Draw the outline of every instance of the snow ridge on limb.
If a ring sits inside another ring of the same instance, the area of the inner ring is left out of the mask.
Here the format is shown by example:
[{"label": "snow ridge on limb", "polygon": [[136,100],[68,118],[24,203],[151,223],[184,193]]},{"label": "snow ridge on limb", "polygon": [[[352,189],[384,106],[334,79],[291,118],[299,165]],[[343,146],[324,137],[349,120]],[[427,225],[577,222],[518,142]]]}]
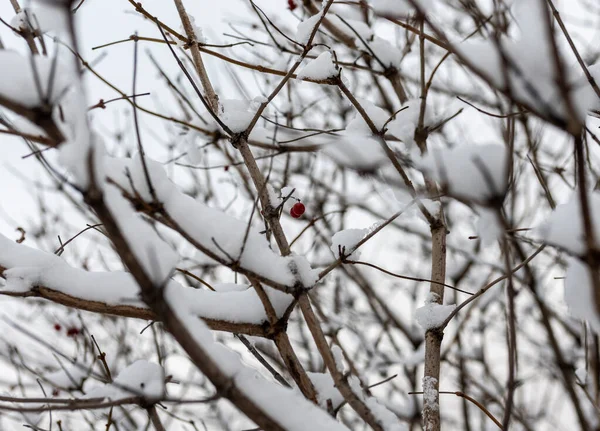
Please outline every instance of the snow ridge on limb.
[{"label": "snow ridge on limb", "polygon": [[345,426],[329,415],[326,411],[309,401],[296,391],[291,389],[280,386],[266,380],[253,370],[244,365],[237,354],[225,346],[215,342],[212,335],[204,323],[198,321],[189,308],[189,302],[179,296],[167,294],[166,299],[179,318],[188,329],[197,343],[214,363],[219,364],[219,368],[235,387],[271,416],[283,429],[292,431],[317,430],[337,431],[348,430]]},{"label": "snow ridge on limb", "polygon": [[[0,234],[0,267],[4,280],[0,293],[12,296],[31,296],[43,298],[69,306],[95,312],[152,320],[159,319],[139,297],[139,287],[130,273],[121,271],[105,272],[91,272],[69,266],[60,256],[34,249],[22,244],[18,244]],[[195,316],[206,320],[211,329],[244,333],[257,336],[266,336],[262,325],[268,320],[262,304],[254,289],[239,285],[242,290],[234,290],[228,285],[226,290],[214,292],[206,290],[187,288],[170,279],[166,286],[167,293],[183,298],[191,305],[190,310]],[[269,295],[279,317],[283,315],[292,298],[291,296],[271,289]]]},{"label": "snow ridge on limb", "polygon": [[[309,287],[315,284],[318,277],[318,271],[312,269],[306,258],[299,256],[281,256],[273,252],[265,238],[256,228],[251,227],[247,230],[247,223],[228,215],[223,212],[205,205],[180,191],[167,177],[162,165],[146,157],[145,162],[157,201],[161,204],[165,218],[156,217],[178,232],[199,249],[210,257],[231,267],[240,273],[256,278],[267,285],[283,291],[292,291],[299,278],[303,285]],[[132,199],[140,200],[148,204],[153,201],[142,168],[141,160],[139,156],[134,159],[111,159],[105,164],[111,168],[107,173],[110,182],[114,183]],[[292,261],[297,269],[297,273],[289,269]],[[213,229],[218,225],[221,229]]]}]

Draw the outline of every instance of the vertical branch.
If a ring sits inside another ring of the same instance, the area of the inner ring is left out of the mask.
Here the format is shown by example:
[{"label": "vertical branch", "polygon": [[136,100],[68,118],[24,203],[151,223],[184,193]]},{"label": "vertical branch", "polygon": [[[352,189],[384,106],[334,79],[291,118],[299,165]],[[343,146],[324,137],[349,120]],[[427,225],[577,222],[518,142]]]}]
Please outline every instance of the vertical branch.
[{"label": "vertical branch", "polygon": [[[511,266],[510,259],[510,249],[508,239],[504,237],[503,246],[503,250],[507,274],[508,276],[506,285],[507,303],[507,328],[508,350],[508,368],[507,389],[504,413],[502,422],[504,430],[508,430],[514,402],[516,364],[517,360],[516,329],[515,302],[515,292],[513,282],[513,276],[510,270]],[[503,218],[499,211],[499,218]],[[508,225],[505,221],[504,225]]]},{"label": "vertical branch", "polygon": [[192,56],[193,62],[207,97],[210,106],[214,112],[218,114],[218,97],[213,88],[205,68],[199,49],[194,28],[183,4],[182,0],[174,0],[178,12],[185,32],[189,40],[190,48]]},{"label": "vertical branch", "polygon": [[[312,30],[303,52],[282,80],[268,97],[266,102],[262,103],[250,124],[245,132],[234,136],[232,140],[232,145],[239,150],[259,195],[265,219],[274,236],[282,256],[290,255],[290,247],[280,222],[278,211],[272,206],[267,187],[267,181],[257,164],[254,156],[248,145],[248,136],[266,107],[282,89],[293,73],[297,69],[312,47],[312,41],[334,0],[328,0],[322,10],[322,14]],[[336,387],[340,390],[345,399],[364,421],[377,431],[384,430],[366,403],[355,394],[346,378],[337,368],[333,354],[329,346],[308,298],[308,290],[301,290],[298,295],[298,302],[307,324],[325,364],[333,379]]]},{"label": "vertical branch", "polygon": [[134,41],[134,57],[133,72],[132,95],[133,104],[132,105],[134,121],[135,130],[139,155],[148,188],[154,202],[158,202],[155,191],[151,181],[146,161],[145,152],[142,144],[137,111],[136,96],[137,73],[138,59],[138,42],[136,38]]},{"label": "vertical branch", "polygon": [[153,406],[148,409],[148,413],[152,423],[153,424],[156,431],[166,431],[166,429],[162,423],[159,417],[155,406]]},{"label": "vertical branch", "polygon": [[[30,50],[33,55],[39,55],[39,51],[35,42],[35,34],[34,29],[31,22],[30,23],[29,15],[27,15],[27,29],[20,31],[21,35],[25,40]],[[22,12],[20,5],[17,0],[10,0],[12,6],[16,14]]]},{"label": "vertical branch", "polygon": [[[424,390],[423,418],[424,428],[427,431],[440,431],[439,394],[439,385],[441,356],[440,355],[443,336],[443,330],[435,328],[427,331],[425,335],[425,361],[423,382]],[[431,283],[430,286],[430,293],[432,301],[439,304],[443,304],[446,263],[446,231],[445,224],[441,221],[440,226],[432,227]],[[442,209],[437,217],[443,218]]]},{"label": "vertical branch", "polygon": [[[290,252],[289,244],[279,220],[279,212],[272,204],[270,199],[267,181],[260,169],[253,154],[248,145],[247,137],[266,106],[283,87],[312,47],[312,42],[320,25],[333,1],[329,0],[323,10],[323,15],[313,29],[303,53],[292,68],[272,93],[267,102],[260,107],[253,120],[244,134],[238,135],[232,139],[232,143],[239,151],[253,181],[261,203],[263,215],[273,235],[282,254],[287,256]],[[317,399],[317,392],[297,357],[284,330],[276,333],[275,342],[290,373],[306,397],[316,403]],[[204,88],[215,112],[218,105],[218,100],[203,65],[195,38],[194,30],[181,0],[175,0],[176,5],[185,30],[192,43],[191,47],[193,58]],[[272,324],[277,324],[272,304],[259,283],[252,282],[264,306],[268,316]]]},{"label": "vertical branch", "polygon": [[[425,361],[423,383],[423,423],[425,431],[439,431],[441,426],[439,406],[439,385],[441,362],[441,345],[443,337],[443,328],[435,328],[427,331],[425,335]],[[439,304],[443,304],[446,267],[446,228],[443,208],[438,198],[439,194],[437,186],[434,181],[425,177],[425,183],[429,196],[439,202],[439,210],[434,219],[430,220],[431,238],[431,268],[430,301]],[[422,153],[427,153],[427,142],[428,132],[424,124],[427,100],[428,87],[425,79],[426,60],[425,55],[424,16],[420,16],[420,32],[419,37],[420,47],[421,102],[418,123],[415,133],[415,142]]]}]

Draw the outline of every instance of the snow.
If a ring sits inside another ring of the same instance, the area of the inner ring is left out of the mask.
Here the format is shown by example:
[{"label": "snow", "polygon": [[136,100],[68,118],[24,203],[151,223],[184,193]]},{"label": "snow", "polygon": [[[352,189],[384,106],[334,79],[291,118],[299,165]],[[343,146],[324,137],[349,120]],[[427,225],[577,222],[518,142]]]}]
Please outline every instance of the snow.
[{"label": "snow", "polygon": [[[0,97],[6,98],[23,106],[30,108],[43,105],[43,99],[47,98],[48,104],[53,104],[60,100],[66,90],[72,83],[72,76],[66,69],[66,65],[60,52],[57,59],[54,75],[52,73],[52,65],[53,61],[52,57],[37,56],[29,57],[12,50],[0,50],[0,93]],[[40,92],[35,84],[37,76],[40,86]]]},{"label": "snow", "polygon": [[504,146],[495,144],[475,145],[464,144],[451,149],[432,149],[416,164],[419,168],[447,187],[447,191],[451,196],[479,203],[485,203],[489,200],[504,195],[507,185],[507,151]]},{"label": "snow", "polygon": [[3,113],[9,114],[5,118],[12,128],[22,133],[40,136],[45,136],[46,134],[43,129],[23,117],[17,115],[13,115],[9,112],[4,111]]},{"label": "snow", "polygon": [[397,417],[389,410],[377,401],[377,399],[373,397],[366,397],[362,389],[359,380],[356,376],[352,375],[348,378],[348,382],[353,391],[366,405],[373,414],[378,422],[385,431],[407,431],[408,429],[405,425],[400,423]]},{"label": "snow", "polygon": [[575,370],[575,374],[578,381],[580,383],[584,385],[587,383],[587,371],[585,367],[580,367]]},{"label": "snow", "polygon": [[231,384],[236,386],[240,391],[262,409],[283,428],[290,431],[318,430],[337,431],[348,430],[345,426],[333,418],[325,411],[306,399],[298,392],[292,389],[280,386],[263,378],[255,371],[245,366],[238,355],[228,348],[215,342],[210,332],[204,323],[197,320],[189,310],[189,302],[177,296],[167,295],[167,300],[172,309],[176,311],[178,317],[186,326],[196,341],[206,353],[210,359],[225,375],[231,379]]},{"label": "snow", "polygon": [[[0,96],[28,108],[38,107],[50,110],[50,114],[66,139],[59,150],[61,163],[74,175],[76,183],[85,187],[88,183],[88,151],[93,144],[87,124],[87,106],[84,89],[79,76],[79,60],[66,48],[56,44],[55,51],[47,56],[25,56],[11,50],[0,50]],[[68,46],[73,46],[69,30],[66,9],[42,2],[37,4],[35,9],[26,12],[39,27],[41,32],[52,31]],[[61,121],[58,109],[53,109],[59,101],[61,105],[62,115],[67,121]],[[18,23],[23,16],[18,15],[14,18]]]},{"label": "snow", "polygon": [[309,39],[312,32],[319,21],[323,13],[322,9],[320,12],[303,21],[298,24],[295,37],[296,41],[304,45],[308,42]]},{"label": "snow", "polygon": [[482,241],[485,248],[501,238],[504,232],[503,228],[500,224],[497,213],[494,211],[481,207],[477,209],[479,213],[479,217],[476,224],[478,235]]},{"label": "snow", "polygon": [[[90,272],[70,267],[64,263],[55,265],[34,267],[28,266],[9,268],[4,273],[6,280],[2,290],[9,292],[27,292],[39,286],[58,291],[68,295],[91,301],[96,301],[114,305],[125,304],[136,306],[142,306],[137,299],[137,288],[132,279],[127,283],[117,283],[127,279],[122,272]],[[2,266],[7,265],[3,258]]]},{"label": "snow", "polygon": [[[498,43],[510,66],[506,69],[496,43],[492,38],[486,40],[473,38],[455,45],[459,53],[478,69],[495,88],[502,90],[506,87],[504,70],[508,71],[511,92],[517,100],[532,106],[544,115],[566,118],[566,112],[561,91],[557,85],[553,51],[549,42],[550,37],[543,14],[547,13],[546,4],[537,0],[521,0],[513,3],[512,13],[520,31],[519,37],[515,40],[503,36]],[[591,86],[587,83],[578,64],[573,63],[566,66],[566,78],[569,88],[573,88],[571,98],[579,119],[583,121],[588,110],[598,106],[598,101]],[[591,73],[595,76],[598,71],[592,68]],[[568,58],[566,54],[561,54],[563,58]]]},{"label": "snow", "polygon": [[331,249],[335,256],[339,255],[340,246],[342,248],[342,252],[347,256],[351,254],[354,258],[358,259],[360,257],[360,253],[354,250],[356,246],[370,231],[370,229],[346,229],[333,234]]},{"label": "snow", "polygon": [[[240,133],[247,129],[251,121],[255,115],[257,109],[254,104],[250,101],[242,100],[234,100],[229,99],[220,101],[220,107],[222,111],[219,116],[222,122],[235,133]],[[256,109],[250,109],[254,106]],[[207,118],[211,118],[209,115]]]},{"label": "snow", "polygon": [[332,353],[337,368],[341,370],[345,369],[344,365],[344,361],[343,359],[344,357],[342,349],[337,345],[333,345],[331,348]]},{"label": "snow", "polygon": [[[99,184],[103,181],[102,159],[101,155],[104,151],[99,138],[90,130],[88,122],[88,104],[86,98],[86,90],[81,79],[80,64],[79,59],[70,52],[68,48],[57,45],[54,55],[58,65],[54,79],[52,97],[60,91],[60,109],[53,109],[52,117],[64,136],[65,140],[59,148],[59,160],[62,165],[71,175],[71,181],[84,189],[90,185],[90,153],[94,156],[92,161],[96,177],[94,181]],[[77,41],[71,40],[74,34],[70,30],[70,10],[52,2],[37,2],[36,18],[42,32],[51,31],[67,46],[75,46]],[[43,77],[47,81],[51,71],[51,66],[45,66]],[[30,86],[27,91],[31,92],[31,80],[23,81]],[[44,62],[51,62],[52,58],[47,58],[42,57]],[[42,84],[42,88],[48,88],[50,84]],[[57,97],[53,102],[59,101]],[[0,78],[0,82],[6,81]],[[4,91],[0,88],[0,94]]]},{"label": "snow", "polygon": [[280,191],[280,195],[281,199],[283,199],[289,196],[295,197],[299,197],[294,195],[294,194],[298,195],[298,191],[297,188],[289,186],[284,186]]},{"label": "snow", "polygon": [[215,290],[217,292],[240,292],[249,289],[249,285],[244,285],[233,283],[216,283],[211,285]]},{"label": "snow", "polygon": [[309,78],[318,80],[322,80],[337,76],[338,72],[338,68],[333,62],[333,57],[330,51],[325,51],[318,56],[317,58],[312,60],[301,69],[298,73],[298,78]]},{"label": "snow", "polygon": [[399,68],[402,60],[402,52],[398,48],[394,46],[388,41],[379,37],[375,37],[374,40],[369,43],[369,46],[374,53],[377,58],[387,67]]},{"label": "snow", "polygon": [[138,396],[142,397],[149,402],[155,402],[164,398],[165,394],[165,375],[164,370],[160,365],[143,360],[138,360],[121,371],[112,383],[91,389],[86,395],[86,398],[107,398],[113,400],[134,396]]},{"label": "snow", "polygon": [[81,389],[84,382],[90,374],[90,370],[77,362],[71,363],[61,364],[61,368],[56,371],[44,375],[44,379],[55,388],[66,390],[70,390]]},{"label": "snow", "polygon": [[[386,125],[387,132],[407,144],[414,144],[415,131],[419,124],[421,105],[421,99],[410,99],[402,106],[402,110],[396,113],[395,118]],[[423,118],[423,127],[431,129],[445,120],[454,116],[463,108],[456,103],[449,103],[440,112],[435,112],[431,106],[427,105]],[[399,62],[401,53],[390,45],[391,50],[387,50],[384,46],[382,49],[386,54],[380,59],[390,66],[396,67],[395,62]],[[382,127],[388,119],[388,115],[382,112],[378,117]]]},{"label": "snow", "polygon": [[[356,97],[356,99],[360,104],[377,129],[377,130],[381,130],[389,117],[386,111],[376,105],[368,100]],[[347,131],[357,133],[363,133],[368,136],[372,134],[371,130],[360,113],[356,112],[355,117],[348,124],[346,128]]]},{"label": "snow", "polygon": [[439,409],[439,405],[437,404],[438,390],[437,391],[438,380],[431,376],[425,376],[422,380],[423,394],[424,404],[435,410]]},{"label": "snow", "polygon": [[[189,19],[194,32],[195,37],[195,41],[200,43],[203,44],[207,43],[206,38],[204,37],[202,28],[197,25],[193,16],[188,14]],[[181,25],[181,29],[180,34],[185,34],[185,32],[182,25]]]},{"label": "snow", "polygon": [[[181,192],[167,177],[161,165],[149,159],[145,159],[151,183],[157,198],[180,228],[213,255],[225,260],[237,259],[241,267],[261,276],[265,283],[292,288],[298,283],[308,287],[314,285],[318,277],[318,270],[313,270],[305,257],[294,255],[283,257],[273,252],[265,238],[257,228],[251,228],[246,238],[246,223],[209,207]],[[112,184],[104,184],[104,198],[135,255],[158,286],[168,281],[166,287],[170,294],[184,297],[193,305],[195,316],[236,322],[263,323],[266,319],[263,305],[253,289],[215,292],[186,288],[168,278],[178,259],[177,253],[161,240],[156,232],[133,208],[123,196],[121,190]],[[0,265],[6,268],[3,291],[24,292],[42,286],[82,299],[116,305],[144,306],[140,301],[138,287],[130,274],[125,272],[90,272],[70,267],[60,257],[32,249],[0,235]],[[130,193],[138,195],[148,202],[153,198],[144,173],[142,159],[138,156],[132,159],[118,159],[98,154],[96,160],[103,164],[111,180]],[[280,316],[294,299],[289,295],[266,287],[266,292]]]},{"label": "snow", "polygon": [[[90,272],[69,266],[62,258],[50,253],[46,253],[12,241],[0,234],[0,266],[7,268],[4,272],[6,279],[0,290],[6,292],[28,292],[39,285],[81,299],[115,305],[125,305],[142,308],[146,308],[139,298],[139,289],[131,274],[123,271],[103,272]],[[238,323],[249,323],[260,324],[268,320],[262,304],[254,289],[239,285],[225,284],[214,284],[216,292],[200,289],[186,288],[171,279],[167,284],[166,291],[169,295],[174,295],[183,298],[190,304],[190,308],[198,317],[222,320]],[[286,309],[292,301],[293,297],[265,286],[266,291],[278,315],[282,316]]]},{"label": "snow", "polygon": [[[324,153],[341,165],[361,171],[370,171],[375,169],[388,162],[388,158],[381,146],[380,142],[374,138],[371,130],[361,115],[356,111],[354,118],[349,122],[344,131],[336,133],[334,138],[325,135],[316,141],[322,143]],[[365,99],[357,98],[357,99],[378,130],[382,129],[389,116],[384,110]]]},{"label": "snow", "polygon": [[564,283],[564,298],[570,313],[575,318],[587,321],[596,333],[600,333],[600,314],[596,308],[595,304],[593,283],[589,273],[588,265],[575,257],[568,257],[568,268],[566,273]]},{"label": "snow", "polygon": [[[312,286],[318,278],[318,270],[313,270],[307,260],[301,256],[293,255],[284,257],[274,252],[258,228],[252,227],[246,236],[247,223],[230,216],[221,211],[207,206],[182,192],[168,178],[162,165],[146,157],[146,163],[157,198],[163,205],[166,212],[186,234],[190,236],[208,252],[226,261],[236,258],[240,266],[277,284],[293,287],[299,280],[304,286]],[[141,159],[111,159],[106,164],[110,169],[108,176],[125,189],[133,193],[130,183],[125,174],[127,168],[132,174],[133,185],[142,197],[149,200],[150,194],[141,167]],[[221,229],[213,229],[218,225]]]},{"label": "snow", "polygon": [[35,25],[38,30],[43,33],[52,32],[52,36],[58,36],[62,38],[70,37],[67,14],[63,13],[65,9],[60,2],[50,1],[32,1],[27,3],[23,2],[29,7],[24,8],[29,16],[31,23]]},{"label": "snow", "polygon": [[[170,283],[167,293],[187,299],[190,305],[190,309],[200,317],[243,323],[251,323],[260,324],[268,320],[267,319],[263,304],[253,288],[248,288],[244,290],[220,291],[214,292],[206,290],[183,288],[179,285]],[[265,286],[264,288],[279,318],[282,316],[287,308],[293,301],[293,296]]]},{"label": "snow", "polygon": [[250,103],[250,109],[254,111],[255,112],[261,107],[259,106],[265,103],[268,103],[268,98],[264,96],[260,95],[261,96],[255,96]]},{"label": "snow", "polygon": [[[401,108],[405,108],[397,114],[395,119],[389,122],[387,128],[390,133],[407,144],[414,143],[414,138],[415,130],[418,126],[421,107],[421,99],[413,99],[406,102]],[[423,121],[423,126],[426,127],[431,125],[438,119],[432,114],[431,107],[425,110]]]},{"label": "snow", "polygon": [[160,286],[167,280],[178,261],[179,257],[177,253],[159,237],[158,233],[153,228],[140,214],[135,213],[130,202],[123,197],[121,191],[115,186],[107,185],[104,191],[104,199],[119,227],[120,231],[126,239],[129,246],[138,261],[142,266],[146,274],[152,279],[156,286]]},{"label": "snow", "polygon": [[[404,18],[413,13],[414,9],[410,0],[371,0],[371,5],[376,14],[382,16],[401,18]],[[423,10],[427,11],[431,10],[432,4],[432,0],[415,0],[416,3],[423,8]]]},{"label": "snow", "polygon": [[[548,219],[540,228],[535,231],[545,242],[559,247],[573,254],[581,256],[585,254],[587,250],[585,238],[585,232],[578,193],[574,193],[566,203],[557,206]],[[600,220],[594,218],[594,215],[600,214],[600,194],[596,193],[588,193],[589,204],[592,217],[592,224],[595,238],[600,239]]]},{"label": "snow", "polygon": [[437,298],[437,294],[430,292],[425,302],[425,305],[417,309],[415,315],[418,324],[426,331],[440,327],[449,315],[453,312],[457,305],[442,305],[434,302]]},{"label": "snow", "polygon": [[15,29],[23,31],[23,30],[27,30],[29,27],[29,23],[28,25],[29,20],[27,15],[26,9],[24,9],[19,12],[11,19],[10,24]]},{"label": "snow", "polygon": [[[241,133],[247,129],[255,115],[261,103],[265,102],[266,98],[262,96],[257,96],[251,99],[219,99],[219,109],[217,115],[221,123],[228,127],[234,133]],[[220,131],[224,133],[220,125],[206,109],[202,109],[200,114],[204,120],[194,120],[190,122],[204,131],[209,137],[213,132]],[[249,139],[257,139],[253,129]],[[265,116],[269,111],[268,107],[264,112]],[[272,138],[267,139],[270,142]]]},{"label": "snow", "polygon": [[378,141],[370,137],[348,130],[337,133],[335,140],[327,139],[322,151],[326,155],[339,164],[346,167],[367,172],[375,170],[389,160],[383,149]]},{"label": "snow", "polygon": [[[246,234],[246,222],[233,218],[218,210],[211,208],[181,192],[167,177],[162,166],[150,159],[146,159],[150,182],[158,200],[175,223],[210,255],[226,261],[236,258],[241,268],[259,276],[266,285],[285,286],[291,289],[299,283],[307,287],[314,285],[319,271],[311,268],[305,257],[294,255],[283,257],[273,252],[264,236],[254,227]],[[133,208],[114,184],[104,184],[104,198],[134,253],[158,287],[167,281],[166,288],[170,294],[184,297],[191,303],[195,314],[200,317],[238,322],[261,323],[266,320],[264,307],[253,289],[215,292],[186,288],[168,278],[178,259],[177,253],[161,240],[156,232]],[[6,268],[3,291],[24,292],[42,286],[82,299],[116,305],[144,306],[140,301],[138,287],[130,274],[125,272],[89,272],[71,267],[58,256],[32,249],[0,235],[0,265]],[[144,172],[141,158],[119,159],[98,155],[97,160],[103,163],[109,178],[123,189],[148,201],[152,198]],[[280,316],[293,300],[292,296],[266,287],[266,292]]]},{"label": "snow", "polygon": [[356,40],[358,39],[357,33],[364,40],[370,40],[373,36],[373,32],[372,28],[365,23],[361,21],[353,19],[347,18],[342,19],[334,14],[330,14],[326,17],[335,27],[343,33],[352,38]]},{"label": "snow", "polygon": [[417,309],[415,315],[417,321],[422,328],[427,331],[439,327],[456,307],[456,305],[444,305],[433,303],[431,303]]},{"label": "snow", "polygon": [[323,408],[327,408],[327,400],[331,400],[332,405],[335,410],[339,406],[344,402],[344,398],[337,388],[336,388],[333,380],[329,373],[320,373],[306,372],[312,382],[318,394],[319,405]]}]

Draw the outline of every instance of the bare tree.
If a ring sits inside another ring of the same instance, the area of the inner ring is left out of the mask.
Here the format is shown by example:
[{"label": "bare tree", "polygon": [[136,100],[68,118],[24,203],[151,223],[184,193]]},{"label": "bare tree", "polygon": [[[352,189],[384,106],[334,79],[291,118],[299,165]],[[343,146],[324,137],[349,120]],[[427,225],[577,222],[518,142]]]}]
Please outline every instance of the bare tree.
[{"label": "bare tree", "polygon": [[0,259],[3,334],[0,338],[0,428],[7,429],[200,430],[285,430],[596,429],[600,428],[600,267],[597,127],[600,116],[600,69],[594,31],[600,20],[600,7],[586,0],[455,1],[423,0],[228,0],[227,30],[221,34],[193,19],[210,12],[212,4],[177,0],[159,5],[122,0],[131,28],[105,23],[102,45],[85,45],[87,12],[103,6],[115,16],[123,14],[93,0],[65,1],[38,0],[26,5],[10,0],[11,11],[0,19],[0,135],[5,148],[19,148],[23,160],[7,166],[14,178],[5,188],[19,187],[35,200],[35,210],[16,213],[19,203],[6,199]]}]

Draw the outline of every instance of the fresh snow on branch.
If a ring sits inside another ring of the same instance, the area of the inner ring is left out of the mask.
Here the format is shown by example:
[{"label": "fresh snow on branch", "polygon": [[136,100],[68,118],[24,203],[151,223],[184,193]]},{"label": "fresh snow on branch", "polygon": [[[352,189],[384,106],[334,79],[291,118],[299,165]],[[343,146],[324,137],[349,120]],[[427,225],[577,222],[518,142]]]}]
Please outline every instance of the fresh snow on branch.
[{"label": "fresh snow on branch", "polygon": [[[143,308],[147,307],[139,300],[139,289],[131,274],[122,271],[104,272],[91,272],[69,266],[62,258],[50,253],[46,253],[12,241],[0,234],[0,266],[5,267],[3,285],[0,290],[4,292],[27,292],[37,287],[45,287],[82,300],[101,302],[110,305],[126,305]],[[185,287],[170,279],[166,285],[166,293],[183,298],[197,317],[222,320],[238,323],[247,323],[260,324],[267,320],[264,308],[254,289],[240,286],[234,290],[229,283],[223,290],[218,284],[214,286],[217,292]],[[294,298],[290,295],[266,288],[276,312],[281,316]]]},{"label": "fresh snow on branch", "polygon": [[277,385],[264,379],[255,371],[244,365],[237,354],[223,345],[215,342],[210,331],[203,322],[199,322],[194,316],[189,308],[189,302],[177,295],[167,295],[167,299],[172,309],[176,311],[179,318],[186,326],[197,342],[220,369],[242,393],[267,412],[278,423],[286,430],[295,431],[315,430],[332,431],[348,430],[345,426],[333,418],[326,412],[302,396],[297,391]]},{"label": "fresh snow on branch", "polygon": [[86,398],[105,398],[113,400],[134,396],[138,396],[143,398],[150,403],[163,399],[165,395],[165,375],[164,370],[160,365],[143,360],[139,360],[124,368],[113,381],[114,382],[93,388],[86,393]]},{"label": "fresh snow on branch", "polygon": [[447,188],[449,195],[478,203],[485,203],[492,199],[504,196],[507,186],[507,152],[504,146],[495,144],[479,145],[469,145],[465,144],[451,149],[431,149],[418,163],[419,167]]}]

